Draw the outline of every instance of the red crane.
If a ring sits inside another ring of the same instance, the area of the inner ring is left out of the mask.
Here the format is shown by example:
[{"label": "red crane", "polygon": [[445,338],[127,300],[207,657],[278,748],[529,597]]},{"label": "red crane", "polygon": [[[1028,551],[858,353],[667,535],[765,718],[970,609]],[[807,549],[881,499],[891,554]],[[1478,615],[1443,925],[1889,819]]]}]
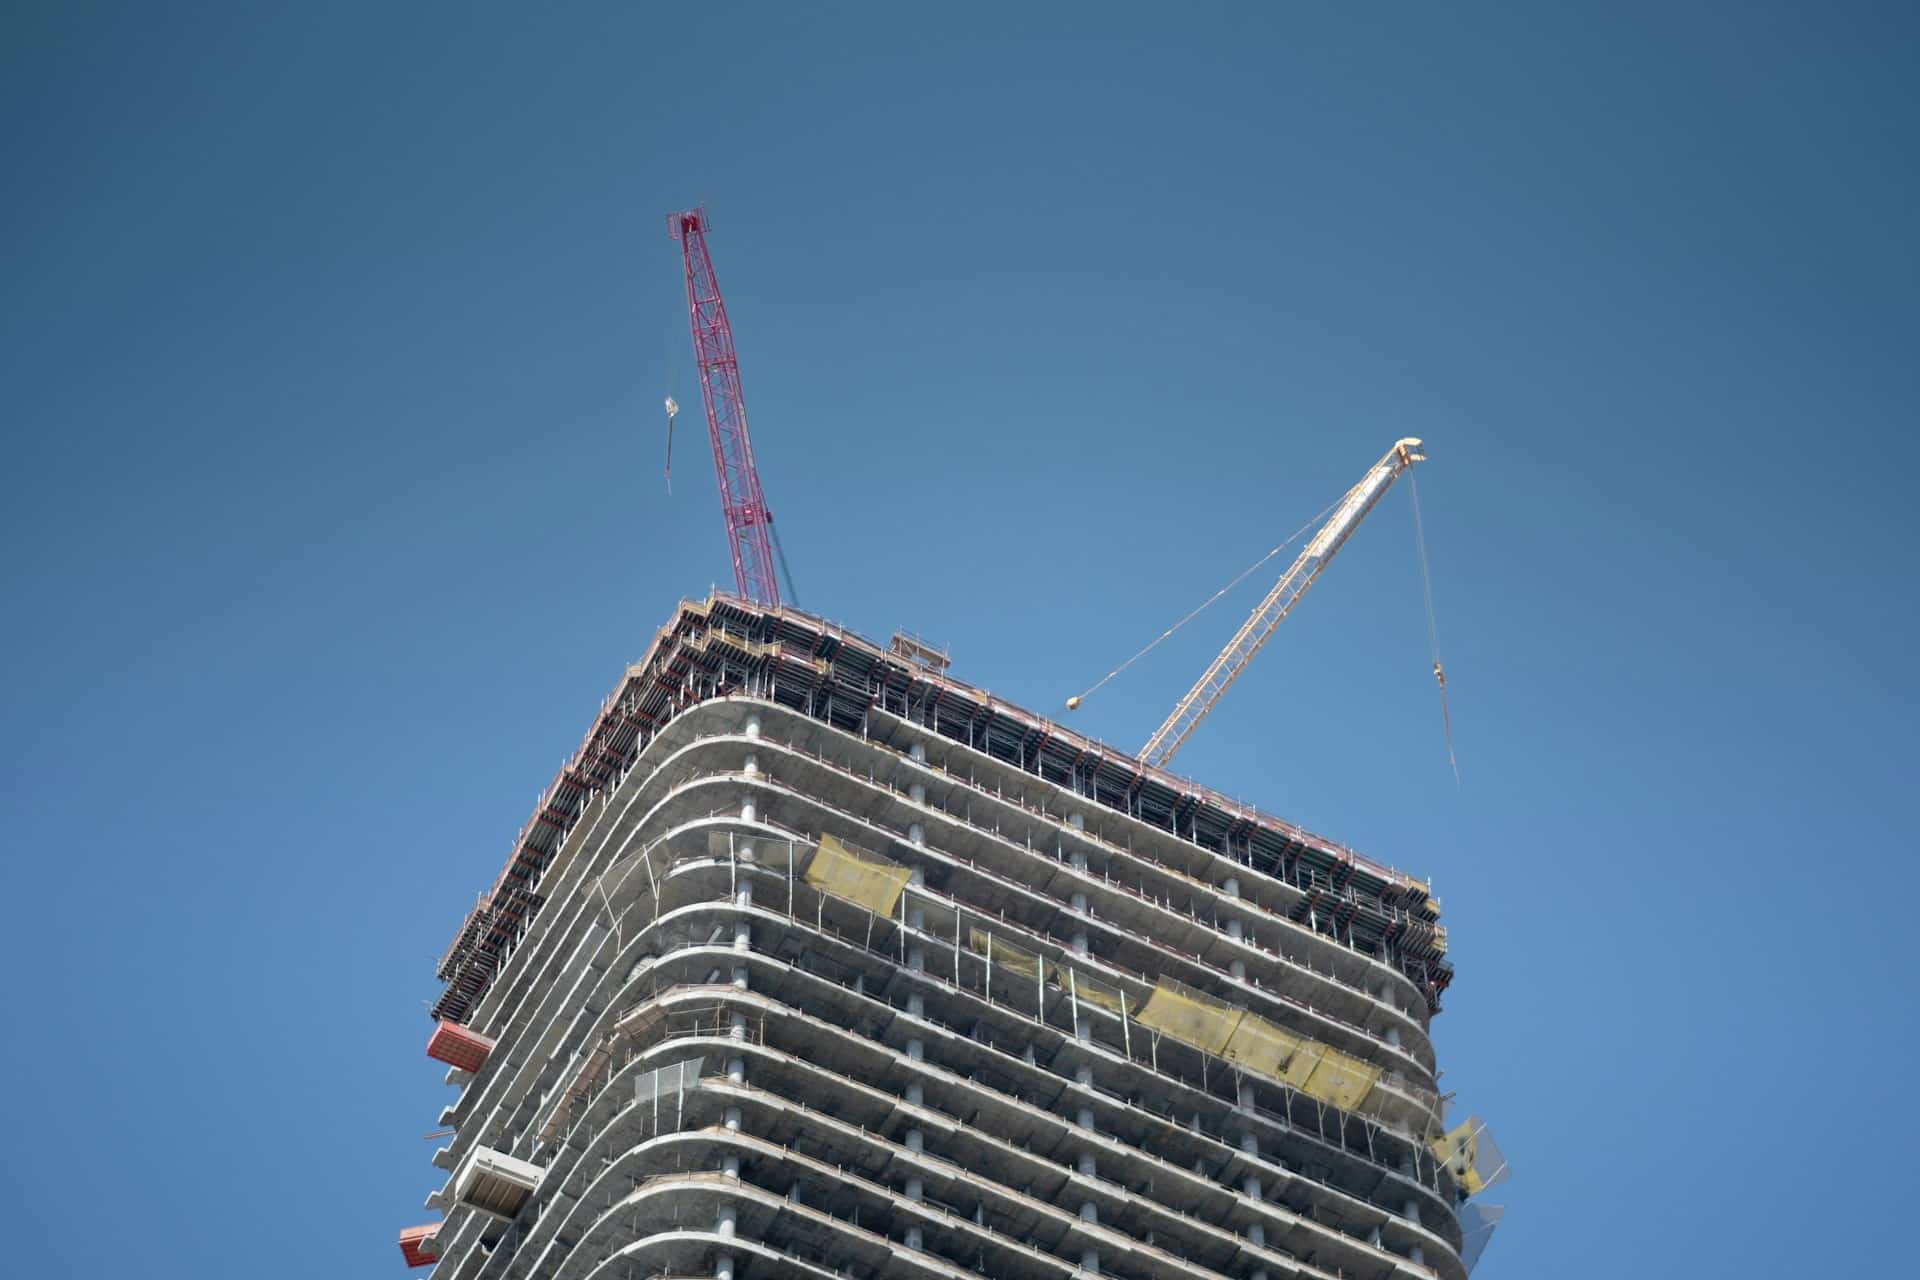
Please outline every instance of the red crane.
[{"label": "red crane", "polygon": [[668,215],[671,234],[682,246],[691,333],[707,415],[723,515],[737,588],[742,596],[757,603],[779,606],[780,596],[773,552],[772,521],[754,461],[733,336],[706,243],[707,219],[703,208]]}]

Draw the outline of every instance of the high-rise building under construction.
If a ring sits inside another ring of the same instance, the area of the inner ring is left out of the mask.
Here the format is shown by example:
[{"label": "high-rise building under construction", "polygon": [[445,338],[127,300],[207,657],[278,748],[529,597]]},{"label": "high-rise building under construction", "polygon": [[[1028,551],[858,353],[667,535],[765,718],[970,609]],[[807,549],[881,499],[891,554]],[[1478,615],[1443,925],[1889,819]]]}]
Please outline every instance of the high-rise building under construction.
[{"label": "high-rise building under construction", "polygon": [[1424,883],[1033,715],[950,677],[944,655],[902,636],[883,648],[806,614],[723,595],[681,606],[614,691],[445,954],[430,1049],[462,1091],[441,1118],[452,1137],[433,1159],[449,1176],[428,1201],[444,1218],[401,1234],[408,1262],[436,1265],[435,1280],[648,1280],[655,1277],[984,1277],[1041,1280],[1094,1273],[1137,1280],[1464,1277],[1490,1224],[1465,1198],[1500,1172],[1490,1143],[1474,1124],[1443,1125],[1428,1025],[1452,976],[1437,904]]}]

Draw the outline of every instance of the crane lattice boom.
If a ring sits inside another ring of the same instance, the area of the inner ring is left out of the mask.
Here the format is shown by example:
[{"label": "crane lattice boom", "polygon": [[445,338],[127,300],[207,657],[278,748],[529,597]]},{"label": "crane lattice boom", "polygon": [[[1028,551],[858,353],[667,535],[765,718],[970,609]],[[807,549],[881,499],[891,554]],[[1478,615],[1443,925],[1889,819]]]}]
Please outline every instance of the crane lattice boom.
[{"label": "crane lattice boom", "polygon": [[780,598],[770,537],[771,520],[755,465],[732,333],[707,246],[704,208],[668,215],[669,228],[683,250],[690,324],[711,439],[722,510],[737,588],[741,595],[758,603],[779,606]]},{"label": "crane lattice boom", "polygon": [[1143,761],[1154,766],[1165,766],[1290,612],[1363,519],[1401,473],[1425,458],[1419,438],[1400,439],[1348,492],[1316,534],[1138,754]]}]

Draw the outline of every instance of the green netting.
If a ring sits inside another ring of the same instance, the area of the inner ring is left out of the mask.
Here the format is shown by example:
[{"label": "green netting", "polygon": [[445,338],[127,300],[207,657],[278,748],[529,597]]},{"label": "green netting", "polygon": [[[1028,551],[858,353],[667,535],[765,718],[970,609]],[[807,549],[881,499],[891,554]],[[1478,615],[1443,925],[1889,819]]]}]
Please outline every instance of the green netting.
[{"label": "green netting", "polygon": [[821,891],[884,916],[891,914],[911,875],[910,869],[878,859],[875,855],[851,849],[836,838],[823,836],[804,874],[805,881]]},{"label": "green netting", "polygon": [[1223,1004],[1163,977],[1136,1018],[1140,1024],[1215,1056],[1222,1056],[1245,1012]]},{"label": "green netting", "polygon": [[1302,1040],[1257,1014],[1248,1013],[1240,1021],[1222,1056],[1244,1069],[1277,1080],[1282,1078],[1285,1066],[1300,1048]]}]

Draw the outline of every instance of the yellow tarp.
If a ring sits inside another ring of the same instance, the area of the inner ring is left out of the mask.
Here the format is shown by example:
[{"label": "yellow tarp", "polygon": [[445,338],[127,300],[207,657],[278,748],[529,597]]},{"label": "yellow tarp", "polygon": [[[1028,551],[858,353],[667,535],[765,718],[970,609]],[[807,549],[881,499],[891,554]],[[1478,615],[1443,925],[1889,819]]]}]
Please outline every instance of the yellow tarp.
[{"label": "yellow tarp", "polygon": [[1029,979],[1035,979],[1039,977],[1041,961],[1038,956],[995,937],[977,928],[969,928],[968,948],[988,958],[992,963],[1006,968]]},{"label": "yellow tarp", "polygon": [[1139,1024],[1215,1056],[1222,1056],[1245,1012],[1223,1004],[1163,977],[1137,1016]]},{"label": "yellow tarp", "polygon": [[1274,1079],[1282,1078],[1285,1066],[1299,1050],[1302,1040],[1260,1016],[1248,1013],[1240,1021],[1222,1056],[1243,1069]]},{"label": "yellow tarp", "polygon": [[819,890],[884,916],[892,913],[910,877],[910,870],[848,847],[829,834],[822,837],[804,875],[805,881]]},{"label": "yellow tarp", "polygon": [[1471,1196],[1504,1179],[1508,1169],[1504,1157],[1479,1118],[1470,1115],[1465,1122],[1430,1140],[1429,1144],[1437,1159],[1451,1171],[1459,1187]]},{"label": "yellow tarp", "polygon": [[1381,1074],[1381,1069],[1335,1049],[1326,1048],[1314,1071],[1303,1087],[1304,1092],[1347,1110],[1353,1110],[1368,1096]]},{"label": "yellow tarp", "polygon": [[1051,981],[1064,990],[1069,990],[1077,1000],[1089,1002],[1116,1014],[1122,1013],[1124,1008],[1120,990],[1091,979],[1075,970],[1070,974],[1055,964],[1049,976]]},{"label": "yellow tarp", "polygon": [[1364,1101],[1380,1077],[1380,1068],[1314,1040],[1296,1036],[1259,1015],[1236,1009],[1163,977],[1137,1018],[1138,1023],[1252,1072],[1283,1083],[1349,1111]]}]

